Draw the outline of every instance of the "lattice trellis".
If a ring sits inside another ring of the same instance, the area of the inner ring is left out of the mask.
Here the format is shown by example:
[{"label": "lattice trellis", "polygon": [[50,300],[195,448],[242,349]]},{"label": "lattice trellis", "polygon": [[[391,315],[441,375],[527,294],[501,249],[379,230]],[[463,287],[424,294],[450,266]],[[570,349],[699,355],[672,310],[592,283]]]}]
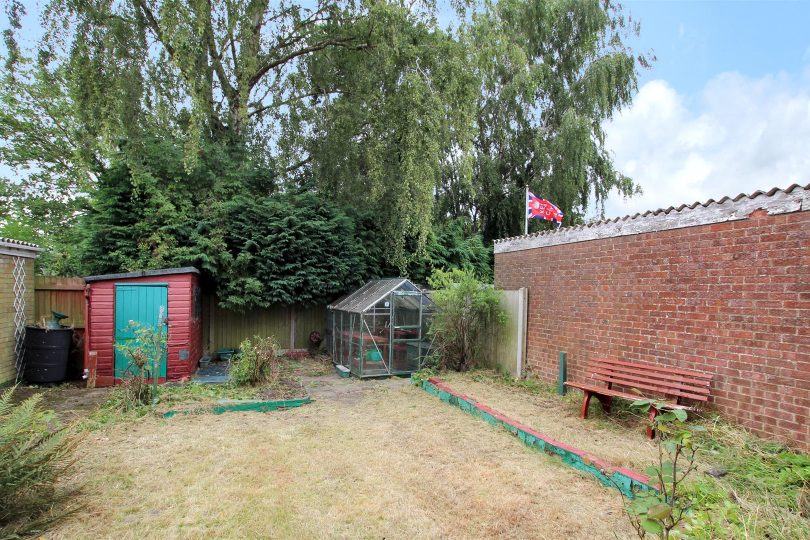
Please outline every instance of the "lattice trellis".
[{"label": "lattice trellis", "polygon": [[21,381],[25,365],[25,339],[26,309],[26,293],[27,293],[25,281],[26,276],[25,259],[21,257],[14,257],[14,267],[12,272],[14,281],[13,288],[13,304],[15,312],[15,344],[16,366],[17,370],[16,379],[17,384]]}]

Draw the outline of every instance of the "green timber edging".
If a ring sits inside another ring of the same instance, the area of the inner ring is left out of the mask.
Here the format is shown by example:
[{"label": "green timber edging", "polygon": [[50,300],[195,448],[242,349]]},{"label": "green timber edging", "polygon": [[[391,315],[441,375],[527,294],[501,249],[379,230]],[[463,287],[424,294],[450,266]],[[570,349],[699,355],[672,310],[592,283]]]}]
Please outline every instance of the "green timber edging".
[{"label": "green timber edging", "polygon": [[441,400],[455,406],[495,427],[504,428],[529,447],[550,455],[558,456],[565,464],[579,471],[592,475],[604,485],[618,489],[627,497],[632,498],[640,491],[656,489],[648,484],[649,480],[646,476],[626,468],[614,466],[601,459],[591,455],[586,452],[550,438],[484,405],[465,395],[457,393],[437,378],[432,378],[417,383],[428,393],[437,397]]},{"label": "green timber edging", "polygon": [[283,409],[295,408],[315,401],[310,398],[297,399],[268,401],[250,400],[222,400],[212,407],[203,409],[194,409],[186,411],[169,411],[163,414],[163,418],[170,418],[178,414],[194,414],[205,413],[222,414],[228,412],[268,412]]}]

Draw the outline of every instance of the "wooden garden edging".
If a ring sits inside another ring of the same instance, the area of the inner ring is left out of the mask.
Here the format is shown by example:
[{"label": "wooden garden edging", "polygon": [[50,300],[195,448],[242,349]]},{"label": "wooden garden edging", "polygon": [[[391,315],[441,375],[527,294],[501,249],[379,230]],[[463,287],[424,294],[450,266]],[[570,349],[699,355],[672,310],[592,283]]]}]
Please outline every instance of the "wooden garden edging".
[{"label": "wooden garden edging", "polygon": [[464,411],[485,421],[494,427],[502,427],[514,435],[526,445],[549,454],[558,456],[563,462],[579,471],[587,473],[595,477],[606,486],[619,489],[625,496],[632,498],[641,490],[656,490],[649,483],[648,477],[628,469],[615,466],[584,451],[550,438],[486,406],[465,395],[456,392],[436,377],[421,382],[420,386],[427,392],[450,404],[458,407]]},{"label": "wooden garden edging", "polygon": [[186,410],[172,410],[163,414],[163,418],[170,418],[178,414],[202,414],[206,413],[221,414],[228,412],[265,412],[298,407],[313,402],[312,398],[302,398],[300,399],[276,400],[272,401],[250,400],[220,400],[215,406],[205,408]]}]

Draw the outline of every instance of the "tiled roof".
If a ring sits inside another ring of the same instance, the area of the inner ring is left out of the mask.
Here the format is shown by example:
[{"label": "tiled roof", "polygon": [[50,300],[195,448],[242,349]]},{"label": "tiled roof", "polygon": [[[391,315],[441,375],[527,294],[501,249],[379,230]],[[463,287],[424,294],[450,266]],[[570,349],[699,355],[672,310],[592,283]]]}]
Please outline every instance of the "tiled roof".
[{"label": "tiled roof", "polygon": [[41,249],[38,245],[31,243],[3,237],[0,237],[0,243],[12,244],[27,247]]},{"label": "tiled roof", "polygon": [[0,238],[0,255],[27,258],[35,258],[44,250],[35,244],[27,242],[1,237]]},{"label": "tiled roof", "polygon": [[773,215],[792,212],[810,210],[810,183],[805,186],[794,184],[784,189],[774,188],[766,192],[759,190],[750,194],[740,194],[733,198],[727,196],[718,200],[710,199],[704,202],[699,202],[612,218],[575,226],[543,231],[532,234],[495,240],[495,253],[508,252],[595,239],[635,234],[744,219],[756,209],[762,209]]}]

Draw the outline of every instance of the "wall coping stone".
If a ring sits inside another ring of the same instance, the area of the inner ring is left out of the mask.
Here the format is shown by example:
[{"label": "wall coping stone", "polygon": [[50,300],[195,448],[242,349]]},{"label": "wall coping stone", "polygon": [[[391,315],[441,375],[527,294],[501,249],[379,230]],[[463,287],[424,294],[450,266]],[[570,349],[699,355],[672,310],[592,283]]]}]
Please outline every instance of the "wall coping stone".
[{"label": "wall coping stone", "polygon": [[766,211],[768,215],[774,215],[805,211],[810,211],[810,184],[803,186],[794,184],[785,189],[774,188],[767,192],[757,191],[749,195],[741,194],[734,198],[724,197],[717,201],[710,199],[704,203],[696,202],[690,205],[684,205],[593,222],[586,224],[495,240],[494,249],[495,254],[594,240],[734,221],[745,219],[757,210]]}]

